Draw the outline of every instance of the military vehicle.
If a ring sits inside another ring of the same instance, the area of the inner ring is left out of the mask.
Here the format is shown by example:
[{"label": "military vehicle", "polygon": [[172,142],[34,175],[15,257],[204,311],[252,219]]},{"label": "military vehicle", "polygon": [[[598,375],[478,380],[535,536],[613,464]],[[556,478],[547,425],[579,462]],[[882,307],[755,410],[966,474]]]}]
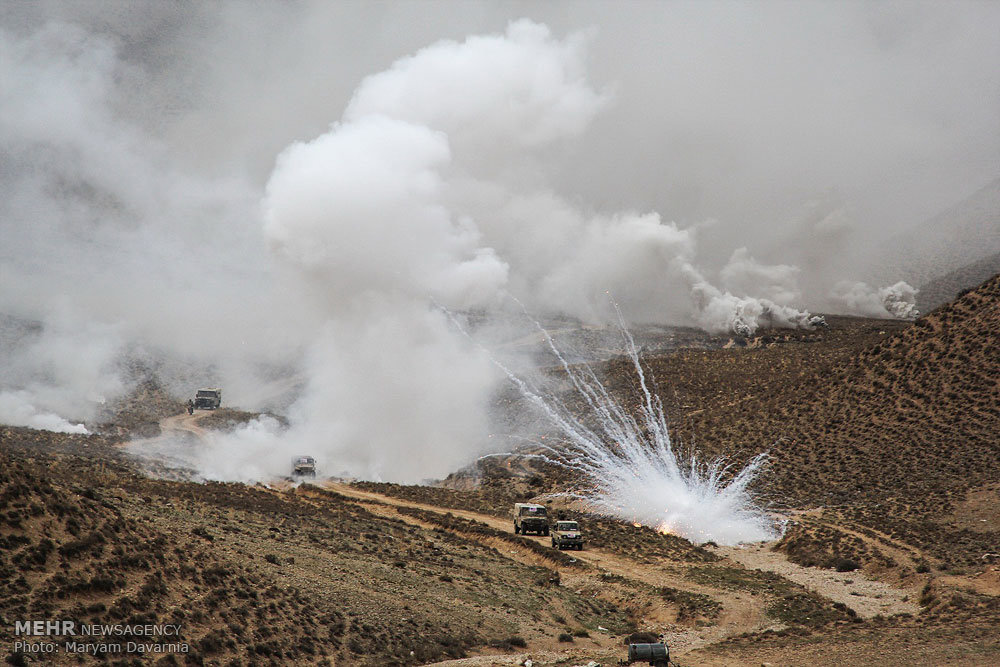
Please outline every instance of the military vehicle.
[{"label": "military vehicle", "polygon": [[572,548],[579,550],[583,550],[583,537],[577,521],[560,520],[556,521],[552,529],[552,547],[557,549]]},{"label": "military vehicle", "polygon": [[626,660],[623,664],[646,663],[655,667],[667,667],[671,664],[669,654],[669,648],[665,642],[658,643],[630,643],[628,646],[628,655]]},{"label": "military vehicle", "polygon": [[526,534],[529,532],[547,536],[549,535],[549,526],[546,508],[541,505],[525,503],[515,503],[514,508],[513,517],[515,534]]},{"label": "military vehicle", "polygon": [[295,459],[293,463],[293,476],[298,477],[304,477],[306,476],[315,478],[316,474],[316,468],[315,459],[310,456],[300,456]]},{"label": "military vehicle", "polygon": [[219,408],[221,404],[221,389],[215,388],[209,388],[207,389],[199,389],[194,400],[194,408],[199,409],[209,409],[211,410]]}]

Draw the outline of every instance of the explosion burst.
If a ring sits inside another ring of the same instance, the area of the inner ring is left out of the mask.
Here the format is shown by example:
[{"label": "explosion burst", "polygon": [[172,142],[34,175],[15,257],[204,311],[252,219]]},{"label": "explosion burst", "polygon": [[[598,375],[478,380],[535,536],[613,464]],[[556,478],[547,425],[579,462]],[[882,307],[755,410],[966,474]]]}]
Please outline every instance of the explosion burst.
[{"label": "explosion burst", "polygon": [[555,462],[581,473],[591,489],[583,497],[595,511],[653,528],[662,533],[677,534],[699,544],[710,541],[727,545],[776,539],[781,529],[755,501],[749,487],[768,459],[762,453],[732,476],[732,467],[720,458],[703,464],[693,455],[685,461],[673,450],[665,414],[660,398],[651,391],[634,340],[620,317],[620,325],[627,353],[637,374],[641,394],[635,415],[628,413],[609,393],[588,364],[571,365],[542,326],[536,323],[576,391],[589,409],[585,418],[575,416],[555,396],[529,383],[498,363],[527,399],[537,406],[561,432],[565,440],[559,449],[542,445],[552,453]]}]

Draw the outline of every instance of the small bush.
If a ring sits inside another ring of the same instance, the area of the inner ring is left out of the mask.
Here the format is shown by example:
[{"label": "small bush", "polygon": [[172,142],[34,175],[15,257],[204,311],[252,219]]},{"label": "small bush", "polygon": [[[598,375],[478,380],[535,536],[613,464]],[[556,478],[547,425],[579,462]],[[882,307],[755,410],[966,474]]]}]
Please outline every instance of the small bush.
[{"label": "small bush", "polygon": [[835,568],[837,572],[849,572],[854,571],[860,568],[860,564],[853,560],[844,558],[836,559]]},{"label": "small bush", "polygon": [[512,651],[516,648],[525,648],[527,644],[526,640],[519,636],[513,636],[500,640],[492,640],[489,642],[489,646],[507,651]]},{"label": "small bush", "polygon": [[195,535],[204,539],[208,541],[214,541],[214,536],[210,533],[203,527],[198,527],[194,528],[191,532]]},{"label": "small bush", "polygon": [[558,642],[573,642],[574,638],[572,634],[565,632],[558,635]]},{"label": "small bush", "polygon": [[280,560],[279,557],[273,554],[265,554],[264,559],[269,563],[276,565],[280,564]]}]

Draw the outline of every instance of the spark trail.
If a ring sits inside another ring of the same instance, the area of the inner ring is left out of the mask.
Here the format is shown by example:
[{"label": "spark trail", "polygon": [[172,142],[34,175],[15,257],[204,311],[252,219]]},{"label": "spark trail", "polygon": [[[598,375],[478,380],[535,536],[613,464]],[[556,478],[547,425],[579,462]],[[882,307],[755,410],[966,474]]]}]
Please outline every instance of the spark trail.
[{"label": "spark trail", "polygon": [[732,466],[720,458],[703,464],[694,455],[684,461],[673,449],[662,402],[650,388],[637,347],[619,311],[619,323],[628,356],[636,372],[642,393],[635,417],[612,397],[588,364],[571,365],[543,327],[535,322],[573,387],[587,405],[587,416],[575,416],[556,396],[513,373],[499,361],[493,359],[526,398],[542,411],[564,437],[564,444],[558,449],[545,445],[554,462],[581,473],[591,489],[581,496],[595,511],[679,535],[699,544],[709,541],[727,545],[776,539],[780,533],[779,527],[755,501],[749,487],[767,461],[767,454],[761,454],[731,477]]}]

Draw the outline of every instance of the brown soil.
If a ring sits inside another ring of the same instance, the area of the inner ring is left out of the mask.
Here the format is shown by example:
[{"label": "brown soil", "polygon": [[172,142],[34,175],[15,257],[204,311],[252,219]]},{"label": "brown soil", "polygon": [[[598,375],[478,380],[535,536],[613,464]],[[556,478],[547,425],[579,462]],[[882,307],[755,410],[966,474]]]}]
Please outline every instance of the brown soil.
[{"label": "brown soil", "polygon": [[[0,426],[0,648],[15,665],[26,658],[13,652],[12,619],[72,618],[83,622],[180,623],[192,664],[424,664],[457,659],[459,664],[561,664],[612,663],[624,657],[623,641],[635,631],[664,635],[678,664],[995,664],[1000,662],[1000,581],[998,505],[1000,494],[1000,284],[999,276],[914,324],[832,317],[829,332],[770,332],[723,349],[686,350],[648,358],[681,443],[697,442],[700,450],[744,460],[768,448],[773,461],[757,492],[791,521],[782,541],[743,549],[695,546],[680,538],[585,513],[571,504],[552,503],[553,511],[582,521],[589,543],[583,552],[558,552],[543,537],[513,536],[506,509],[516,500],[540,498],[576,482],[559,468],[488,458],[473,473],[448,480],[465,490],[331,482],[300,486],[278,480],[271,487],[150,480],[120,448],[128,434],[170,432],[198,444],[204,429],[242,420],[241,414],[179,414],[153,385],[98,436],[67,435]],[[625,360],[613,360],[602,367],[611,389],[623,396],[634,389],[635,377]]]}]

